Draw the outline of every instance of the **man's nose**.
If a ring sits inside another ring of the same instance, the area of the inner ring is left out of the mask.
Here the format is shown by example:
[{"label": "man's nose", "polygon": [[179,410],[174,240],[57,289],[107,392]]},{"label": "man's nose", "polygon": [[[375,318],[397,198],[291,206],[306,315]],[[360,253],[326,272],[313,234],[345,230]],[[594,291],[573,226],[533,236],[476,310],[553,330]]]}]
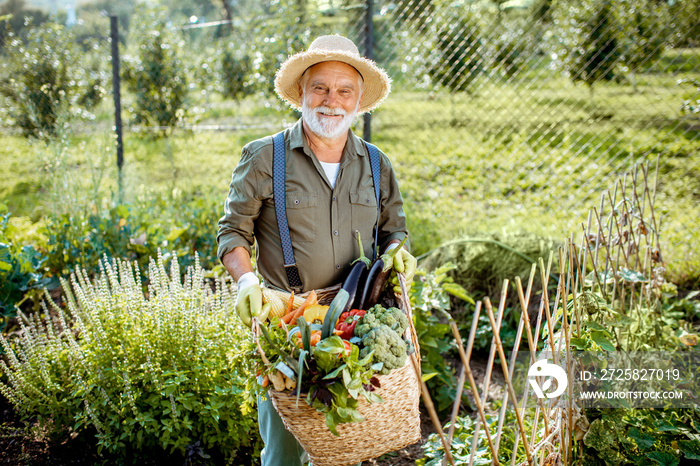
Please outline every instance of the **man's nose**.
[{"label": "man's nose", "polygon": [[334,107],[338,102],[338,93],[335,91],[333,91],[332,90],[327,93],[325,101],[326,106],[330,107]]}]

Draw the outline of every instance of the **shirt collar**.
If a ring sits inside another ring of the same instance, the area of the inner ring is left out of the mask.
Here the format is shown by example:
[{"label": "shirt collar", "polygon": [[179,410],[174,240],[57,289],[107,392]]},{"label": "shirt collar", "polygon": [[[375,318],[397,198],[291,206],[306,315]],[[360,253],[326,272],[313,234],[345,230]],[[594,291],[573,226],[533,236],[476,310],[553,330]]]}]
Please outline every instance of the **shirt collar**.
[{"label": "shirt collar", "polygon": [[[313,154],[304,135],[302,119],[300,118],[290,130],[289,137],[290,149],[301,149],[308,155]],[[368,154],[365,146],[360,138],[355,135],[353,131],[349,131],[348,138],[343,153],[343,159],[350,161],[358,156],[364,156]]]}]

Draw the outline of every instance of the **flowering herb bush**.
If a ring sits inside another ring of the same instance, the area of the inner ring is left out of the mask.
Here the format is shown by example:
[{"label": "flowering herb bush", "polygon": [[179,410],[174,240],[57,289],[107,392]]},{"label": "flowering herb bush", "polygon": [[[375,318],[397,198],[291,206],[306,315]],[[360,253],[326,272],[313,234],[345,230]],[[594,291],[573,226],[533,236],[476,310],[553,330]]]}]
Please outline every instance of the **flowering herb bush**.
[{"label": "flowering herb bush", "polygon": [[7,382],[0,384],[0,391],[25,418],[38,417],[41,423],[55,435],[63,436],[70,432],[96,436],[99,450],[112,454],[165,451],[185,454],[187,447],[194,444],[232,456],[241,448],[252,447],[257,438],[257,426],[245,404],[246,365],[234,349],[240,347],[246,333],[233,314],[235,293],[223,279],[215,282],[215,291],[206,280],[198,262],[188,270],[182,283],[177,261],[172,261],[169,275],[160,254],[158,260],[150,263],[148,293],[144,294],[137,265],[124,261],[102,262],[102,275],[92,284],[83,269],[72,274],[70,283],[63,281],[66,309],[51,303],[42,316],[35,314],[21,322],[20,336],[0,337],[6,356],[0,365]]}]

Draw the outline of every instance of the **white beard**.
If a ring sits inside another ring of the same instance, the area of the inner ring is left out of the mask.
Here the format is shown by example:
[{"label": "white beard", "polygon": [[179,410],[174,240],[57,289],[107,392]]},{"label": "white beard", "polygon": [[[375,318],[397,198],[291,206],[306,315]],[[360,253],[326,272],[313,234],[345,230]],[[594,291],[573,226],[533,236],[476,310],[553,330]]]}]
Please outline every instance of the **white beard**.
[{"label": "white beard", "polygon": [[[359,106],[359,100],[353,112],[348,113],[344,110],[339,108],[333,109],[323,106],[312,108],[309,105],[308,100],[304,97],[302,107],[302,116],[311,131],[322,138],[332,139],[337,137],[349,130],[357,114]],[[320,117],[317,112],[320,112],[331,115],[344,115],[340,121],[333,121]]]}]

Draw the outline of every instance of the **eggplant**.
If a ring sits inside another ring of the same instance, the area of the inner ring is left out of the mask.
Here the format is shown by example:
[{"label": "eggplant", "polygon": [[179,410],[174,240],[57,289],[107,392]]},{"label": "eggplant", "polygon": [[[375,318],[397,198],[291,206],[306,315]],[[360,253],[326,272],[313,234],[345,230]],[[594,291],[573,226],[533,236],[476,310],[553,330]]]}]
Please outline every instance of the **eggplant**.
[{"label": "eggplant", "polygon": [[366,273],[367,269],[369,269],[371,262],[364,254],[363,248],[359,231],[356,230],[356,235],[358,243],[359,253],[359,257],[352,263],[352,267],[341,288],[347,291],[349,295],[349,298],[344,311],[355,308],[359,305],[359,299],[362,294],[357,292],[363,289],[363,285],[365,281]]},{"label": "eggplant", "polygon": [[359,309],[367,310],[377,303],[389,279],[393,265],[393,259],[399,249],[403,247],[407,239],[406,235],[397,247],[379,257],[372,265],[365,281]]},{"label": "eggplant", "polygon": [[349,297],[346,305],[344,311],[353,308],[356,301],[356,296],[359,295],[358,291],[360,288],[360,283],[365,275],[365,271],[367,270],[367,266],[362,261],[358,261],[353,265],[341,288],[348,293]]},{"label": "eggplant", "polygon": [[385,273],[384,268],[384,261],[381,256],[373,263],[366,277],[359,302],[359,307],[355,308],[366,310],[375,304],[389,277],[391,269],[390,267]]}]

